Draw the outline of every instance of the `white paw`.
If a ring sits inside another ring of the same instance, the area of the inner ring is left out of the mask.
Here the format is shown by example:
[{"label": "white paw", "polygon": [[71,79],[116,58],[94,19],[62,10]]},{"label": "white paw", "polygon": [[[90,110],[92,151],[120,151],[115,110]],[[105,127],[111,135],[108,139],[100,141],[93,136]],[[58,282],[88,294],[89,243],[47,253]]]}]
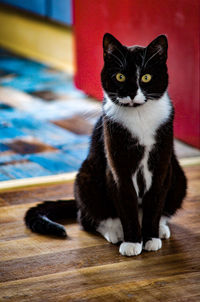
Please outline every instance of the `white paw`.
[{"label": "white paw", "polygon": [[162,241],[158,238],[152,238],[152,239],[147,241],[144,247],[145,250],[150,251],[155,251],[159,250],[162,246]]},{"label": "white paw", "polygon": [[112,243],[115,244],[120,241],[123,241],[124,236],[121,222],[119,218],[113,218],[115,219],[109,218],[108,219],[101,221],[97,229],[97,230],[107,241]]},{"label": "white paw", "polygon": [[159,238],[163,239],[167,239],[170,238],[170,230],[168,226],[163,224],[160,224],[159,229]]},{"label": "white paw", "polygon": [[140,254],[142,250],[142,243],[122,242],[124,243],[121,243],[119,250],[120,254],[124,255],[125,256],[135,256]]}]

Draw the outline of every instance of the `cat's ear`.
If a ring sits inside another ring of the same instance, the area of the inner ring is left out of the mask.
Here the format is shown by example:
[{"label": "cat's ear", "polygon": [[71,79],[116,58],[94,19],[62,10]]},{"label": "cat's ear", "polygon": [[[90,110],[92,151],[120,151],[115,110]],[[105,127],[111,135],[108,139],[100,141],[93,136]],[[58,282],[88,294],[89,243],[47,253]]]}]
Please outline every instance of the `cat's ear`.
[{"label": "cat's ear", "polygon": [[122,47],[122,44],[112,35],[108,33],[106,33],[103,38],[103,44],[104,58],[108,56],[110,55],[108,54],[111,54],[114,50],[119,49]]},{"label": "cat's ear", "polygon": [[146,65],[151,63],[153,64],[156,62],[166,62],[167,58],[168,43],[167,38],[165,35],[160,35],[155,39],[146,47],[145,64]]}]

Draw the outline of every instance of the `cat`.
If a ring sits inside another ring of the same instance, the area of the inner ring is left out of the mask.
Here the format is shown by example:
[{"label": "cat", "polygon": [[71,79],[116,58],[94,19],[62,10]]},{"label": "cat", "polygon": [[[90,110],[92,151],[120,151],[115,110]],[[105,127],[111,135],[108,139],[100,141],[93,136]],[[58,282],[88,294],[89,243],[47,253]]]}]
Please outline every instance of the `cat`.
[{"label": "cat", "polygon": [[67,236],[65,229],[61,224],[55,223],[51,219],[77,217],[80,224],[86,231],[97,231],[108,241],[114,244],[120,243],[119,250],[120,254],[127,256],[139,255],[143,249],[149,251],[158,251],[162,245],[161,239],[170,238],[170,230],[167,221],[179,209],[186,194],[187,181],[183,171],[178,162],[174,152],[173,139],[173,129],[174,109],[167,91],[168,84],[167,59],[168,42],[165,35],[160,35],[146,47],[136,46],[128,47],[122,44],[113,35],[106,33],[103,38],[103,50],[104,64],[101,74],[101,79],[104,95],[102,114],[94,128],[91,140],[88,156],[82,164],[75,180],[74,190],[75,200],[61,201],[54,202],[48,201],[28,210],[25,217],[26,224],[32,231],[44,234],[56,235],[63,237]]}]

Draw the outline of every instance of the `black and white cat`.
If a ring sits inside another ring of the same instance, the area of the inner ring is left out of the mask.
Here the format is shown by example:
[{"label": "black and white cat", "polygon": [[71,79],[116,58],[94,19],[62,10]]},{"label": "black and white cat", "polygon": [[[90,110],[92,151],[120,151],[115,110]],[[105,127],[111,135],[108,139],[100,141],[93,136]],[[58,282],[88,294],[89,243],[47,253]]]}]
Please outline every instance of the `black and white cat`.
[{"label": "black and white cat", "polygon": [[174,109],[167,92],[168,82],[168,77],[166,61],[168,44],[166,36],[160,35],[146,47],[135,46],[131,47],[126,47],[110,34],[105,34],[103,39],[104,59],[104,65],[101,75],[102,86],[104,91],[103,112],[93,131],[88,157],[83,163],[77,175],[74,188],[75,200],[51,202],[46,202],[30,209],[27,213],[25,218],[26,224],[31,230],[40,233],[61,236],[67,236],[63,226],[52,221],[52,219],[74,217],[78,214],[78,221],[86,231],[96,231],[103,235],[109,242],[114,243],[121,242],[119,251],[122,255],[131,256],[140,254],[143,248],[148,251],[155,251],[161,248],[162,244],[161,239],[170,237],[170,230],[167,224],[168,219],[180,208],[186,193],[186,179],[174,153],[173,142],[173,127]]}]

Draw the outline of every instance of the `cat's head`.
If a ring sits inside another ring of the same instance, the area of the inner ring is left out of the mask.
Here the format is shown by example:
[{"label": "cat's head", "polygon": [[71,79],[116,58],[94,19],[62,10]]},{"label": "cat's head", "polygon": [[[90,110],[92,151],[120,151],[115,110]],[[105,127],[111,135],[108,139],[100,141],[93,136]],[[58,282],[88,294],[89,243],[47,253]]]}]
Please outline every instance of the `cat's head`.
[{"label": "cat's head", "polygon": [[110,34],[106,33],[103,39],[104,61],[104,66],[101,75],[102,86],[106,95],[116,104],[123,106],[129,106],[133,107],[140,106],[151,100],[157,100],[163,95],[167,88],[168,84],[168,80],[167,65],[166,65],[168,45],[166,35],[160,35],[146,47],[136,46],[128,47],[120,43],[115,37]]}]

